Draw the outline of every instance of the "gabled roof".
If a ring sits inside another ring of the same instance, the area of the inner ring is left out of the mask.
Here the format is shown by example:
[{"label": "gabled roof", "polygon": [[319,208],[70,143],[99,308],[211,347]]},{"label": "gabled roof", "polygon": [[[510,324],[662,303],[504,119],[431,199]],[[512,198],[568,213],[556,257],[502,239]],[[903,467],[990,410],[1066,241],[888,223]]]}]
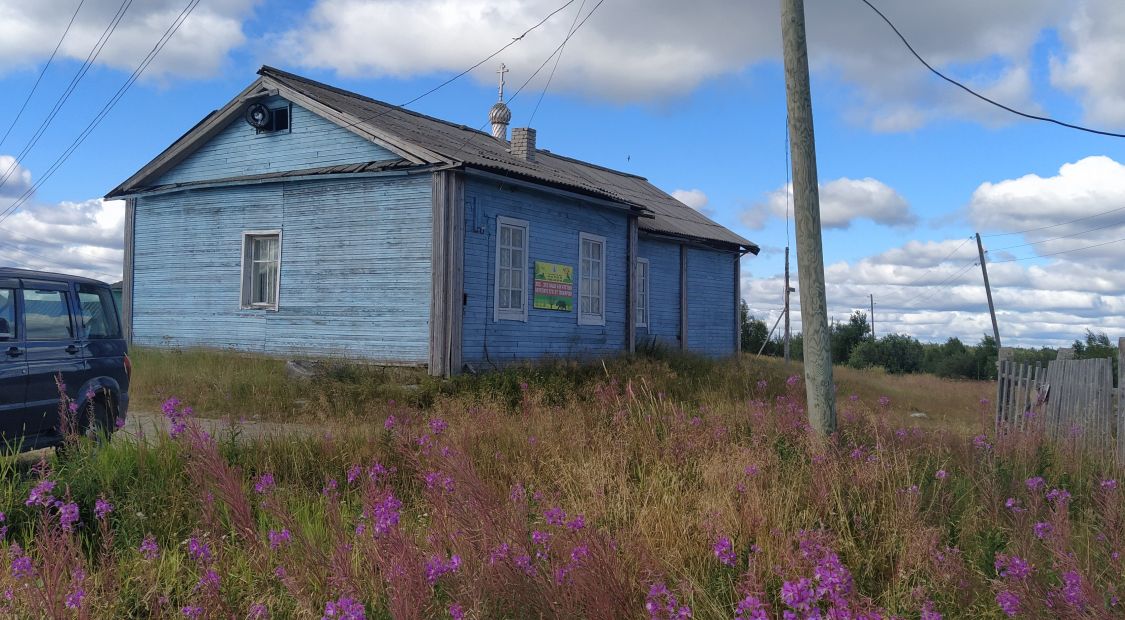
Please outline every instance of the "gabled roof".
[{"label": "gabled roof", "polygon": [[510,154],[507,144],[482,131],[438,119],[264,65],[259,71],[259,79],[223,108],[211,114],[132,177],[110,192],[108,198],[154,190],[150,183],[227,125],[234,116],[240,114],[248,99],[276,93],[367,139],[378,143],[402,157],[402,163],[463,166],[516,177],[641,208],[652,216],[639,218],[639,229],[646,231],[739,246],[757,254],[758,246],[690,208],[641,177],[554,154],[538,149],[532,162]]}]

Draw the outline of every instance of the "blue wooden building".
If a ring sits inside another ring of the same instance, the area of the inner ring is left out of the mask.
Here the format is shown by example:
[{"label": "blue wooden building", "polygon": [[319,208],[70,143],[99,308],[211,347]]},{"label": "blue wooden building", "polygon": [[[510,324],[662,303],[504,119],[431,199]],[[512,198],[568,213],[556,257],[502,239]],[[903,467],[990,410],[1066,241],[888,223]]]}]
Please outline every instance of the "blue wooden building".
[{"label": "blue wooden building", "polygon": [[265,66],[257,80],[106,196],[127,200],[122,314],[132,342],[146,346],[230,348],[271,354],[343,356],[384,363],[427,366],[437,376],[543,358],[610,356],[653,345],[722,357],[738,351],[739,259],[759,248],[638,177],[536,149],[534,130],[515,128],[507,140],[510,113],[502,103],[492,108],[492,134],[419,114]]}]

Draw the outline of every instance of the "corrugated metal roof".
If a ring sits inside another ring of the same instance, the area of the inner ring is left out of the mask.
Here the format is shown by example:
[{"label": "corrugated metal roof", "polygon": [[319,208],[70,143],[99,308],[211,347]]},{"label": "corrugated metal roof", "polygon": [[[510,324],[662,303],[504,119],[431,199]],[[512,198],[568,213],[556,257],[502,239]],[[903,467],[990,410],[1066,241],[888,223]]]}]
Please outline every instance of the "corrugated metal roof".
[{"label": "corrugated metal roof", "polygon": [[424,115],[274,68],[265,66],[258,73],[354,119],[356,129],[367,129],[393,135],[405,142],[468,166],[497,171],[572,189],[647,209],[653,217],[639,219],[639,228],[643,230],[741,246],[757,254],[758,246],[694,210],[653,185],[642,177],[538,150],[532,162],[509,154],[507,144],[495,139],[491,134]]}]

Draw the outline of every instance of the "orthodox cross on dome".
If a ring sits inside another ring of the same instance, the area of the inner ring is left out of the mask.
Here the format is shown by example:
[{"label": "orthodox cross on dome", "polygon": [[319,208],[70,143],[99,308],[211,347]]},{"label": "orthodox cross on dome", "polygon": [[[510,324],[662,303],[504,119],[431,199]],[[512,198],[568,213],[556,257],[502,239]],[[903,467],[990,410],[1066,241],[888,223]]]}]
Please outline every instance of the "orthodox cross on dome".
[{"label": "orthodox cross on dome", "polygon": [[501,63],[500,68],[497,72],[500,75],[499,84],[498,100],[502,102],[504,99],[504,91],[505,79],[504,74],[509,71],[504,63]]}]

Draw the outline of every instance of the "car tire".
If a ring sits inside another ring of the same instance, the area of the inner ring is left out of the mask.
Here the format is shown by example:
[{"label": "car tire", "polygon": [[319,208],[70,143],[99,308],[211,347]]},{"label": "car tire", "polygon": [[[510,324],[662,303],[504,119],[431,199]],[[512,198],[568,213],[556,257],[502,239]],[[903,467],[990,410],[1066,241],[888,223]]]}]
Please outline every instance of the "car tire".
[{"label": "car tire", "polygon": [[111,440],[114,429],[114,423],[115,417],[112,397],[107,393],[103,393],[103,397],[93,400],[90,413],[85,425],[85,435],[99,445]]}]

